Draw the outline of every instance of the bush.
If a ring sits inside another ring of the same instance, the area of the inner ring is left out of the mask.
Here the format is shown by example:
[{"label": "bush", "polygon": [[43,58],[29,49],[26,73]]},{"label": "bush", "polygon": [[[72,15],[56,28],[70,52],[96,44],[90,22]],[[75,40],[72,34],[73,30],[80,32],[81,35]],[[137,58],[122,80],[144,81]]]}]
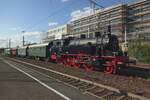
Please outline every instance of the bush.
[{"label": "bush", "polygon": [[146,63],[150,63],[150,45],[148,44],[142,44],[138,41],[130,43],[129,44],[129,50],[128,48],[129,51],[128,52],[129,56],[134,57],[140,62]]}]

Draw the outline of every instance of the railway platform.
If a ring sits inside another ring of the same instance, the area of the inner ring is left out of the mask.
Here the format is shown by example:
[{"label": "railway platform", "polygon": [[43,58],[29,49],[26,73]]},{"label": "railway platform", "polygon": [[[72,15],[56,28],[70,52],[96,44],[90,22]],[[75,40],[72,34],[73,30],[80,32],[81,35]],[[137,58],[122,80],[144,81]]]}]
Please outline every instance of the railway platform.
[{"label": "railway platform", "polygon": [[80,91],[79,90],[72,87],[66,85],[53,79],[46,76],[42,73],[37,73],[39,72],[30,69],[25,66],[22,66],[21,64],[10,61],[3,58],[0,58],[0,99],[3,100],[99,100],[99,99],[95,97],[88,94],[84,94]]}]

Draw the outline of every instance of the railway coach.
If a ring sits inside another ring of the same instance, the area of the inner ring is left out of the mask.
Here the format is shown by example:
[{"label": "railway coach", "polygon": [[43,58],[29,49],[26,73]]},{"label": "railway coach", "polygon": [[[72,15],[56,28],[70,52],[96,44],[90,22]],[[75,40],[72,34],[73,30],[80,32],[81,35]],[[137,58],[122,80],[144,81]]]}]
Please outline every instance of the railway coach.
[{"label": "railway coach", "polygon": [[29,53],[25,55],[27,56],[34,59],[43,60],[49,60],[50,55],[49,48],[49,43],[42,43],[44,44],[40,44],[30,45],[29,44],[28,49],[26,49],[26,53]]}]

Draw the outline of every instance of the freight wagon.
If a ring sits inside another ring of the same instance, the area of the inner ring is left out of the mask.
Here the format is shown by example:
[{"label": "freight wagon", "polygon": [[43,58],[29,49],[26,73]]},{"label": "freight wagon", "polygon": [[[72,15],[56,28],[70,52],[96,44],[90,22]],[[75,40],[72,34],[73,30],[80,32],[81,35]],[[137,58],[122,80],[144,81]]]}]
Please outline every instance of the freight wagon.
[{"label": "freight wagon", "polygon": [[10,51],[9,47],[8,49],[7,47],[4,51],[4,54],[7,56],[11,54]]},{"label": "freight wagon", "polygon": [[11,48],[10,51],[11,56],[17,56],[18,55],[18,51],[17,50],[19,49],[15,48]]},{"label": "freight wagon", "polygon": [[18,56],[21,57],[27,57],[28,55],[28,46],[22,46],[24,47],[19,47],[18,50]]}]

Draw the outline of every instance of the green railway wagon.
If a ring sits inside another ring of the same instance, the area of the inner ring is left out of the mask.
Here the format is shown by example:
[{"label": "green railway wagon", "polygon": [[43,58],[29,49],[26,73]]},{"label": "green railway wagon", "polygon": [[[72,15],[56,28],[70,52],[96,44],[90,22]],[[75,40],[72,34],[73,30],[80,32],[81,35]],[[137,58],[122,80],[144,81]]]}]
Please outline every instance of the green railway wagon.
[{"label": "green railway wagon", "polygon": [[45,59],[43,60],[49,59],[50,55],[49,48],[48,47],[49,43],[46,43],[42,44],[30,45],[28,51],[28,56],[36,59]]}]

